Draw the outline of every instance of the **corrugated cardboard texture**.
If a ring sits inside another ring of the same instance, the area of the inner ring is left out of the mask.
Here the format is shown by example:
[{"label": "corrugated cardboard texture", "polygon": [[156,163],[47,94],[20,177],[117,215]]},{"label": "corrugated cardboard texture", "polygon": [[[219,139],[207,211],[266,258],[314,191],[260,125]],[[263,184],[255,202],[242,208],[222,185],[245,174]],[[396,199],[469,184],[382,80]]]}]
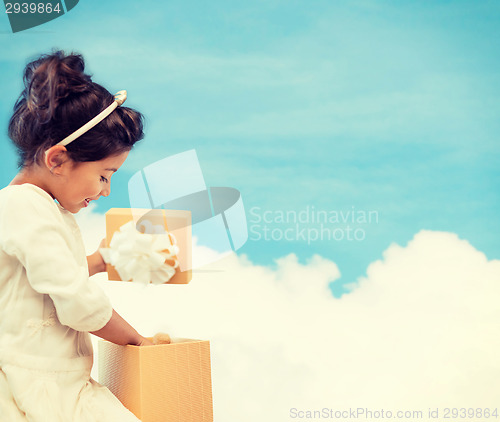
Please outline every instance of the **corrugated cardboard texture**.
[{"label": "corrugated cardboard texture", "polygon": [[213,412],[211,378],[210,351],[209,341],[181,339],[171,344],[139,347],[135,346],[120,346],[100,339],[98,343],[99,371],[99,382],[109,388],[118,399],[143,422],[213,422]]},{"label": "corrugated cardboard texture", "polygon": [[[191,212],[187,211],[153,209],[155,210],[143,209],[117,208],[112,208],[106,214],[106,244],[109,245],[114,234],[123,225],[130,221],[134,221],[139,227],[142,220],[147,220],[153,225],[161,225],[175,236],[179,249],[178,259],[179,263],[176,273],[168,282],[168,284],[186,284],[190,282],[192,278],[192,274],[191,270],[192,264],[191,250],[192,246],[191,219]],[[108,264],[107,271],[109,280],[122,280],[113,266]]]}]

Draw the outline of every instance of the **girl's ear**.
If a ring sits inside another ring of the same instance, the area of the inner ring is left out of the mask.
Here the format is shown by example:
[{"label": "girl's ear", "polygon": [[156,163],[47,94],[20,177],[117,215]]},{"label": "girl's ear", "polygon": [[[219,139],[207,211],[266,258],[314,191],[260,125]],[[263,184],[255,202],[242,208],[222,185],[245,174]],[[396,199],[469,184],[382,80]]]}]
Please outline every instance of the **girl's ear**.
[{"label": "girl's ear", "polygon": [[63,164],[69,161],[69,156],[68,158],[66,147],[61,145],[55,145],[45,151],[44,159],[44,163],[51,173],[58,175],[60,175],[63,169]]}]

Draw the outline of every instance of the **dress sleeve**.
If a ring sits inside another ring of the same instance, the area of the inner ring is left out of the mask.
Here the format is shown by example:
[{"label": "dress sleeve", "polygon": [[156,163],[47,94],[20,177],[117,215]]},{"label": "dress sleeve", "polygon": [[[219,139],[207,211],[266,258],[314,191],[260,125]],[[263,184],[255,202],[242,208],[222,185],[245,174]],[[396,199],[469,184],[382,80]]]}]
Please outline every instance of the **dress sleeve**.
[{"label": "dress sleeve", "polygon": [[24,267],[28,281],[32,288],[39,293],[49,295],[53,300],[60,323],[79,331],[98,331],[111,319],[112,307],[108,298],[100,287],[88,277],[88,270],[83,266],[79,265],[71,251],[71,231],[64,228],[64,221],[56,204],[49,198],[37,192],[14,189],[9,194],[0,210],[0,243],[5,253],[16,257]]}]

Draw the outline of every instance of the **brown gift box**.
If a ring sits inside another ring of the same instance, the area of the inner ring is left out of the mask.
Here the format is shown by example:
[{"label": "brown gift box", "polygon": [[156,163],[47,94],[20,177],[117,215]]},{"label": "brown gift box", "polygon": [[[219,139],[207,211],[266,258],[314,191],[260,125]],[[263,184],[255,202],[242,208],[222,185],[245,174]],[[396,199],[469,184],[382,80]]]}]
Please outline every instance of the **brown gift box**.
[{"label": "brown gift box", "polygon": [[[130,221],[134,221],[138,229],[148,232],[150,228],[159,225],[175,236],[179,249],[179,253],[177,257],[179,261],[179,265],[174,276],[166,283],[171,284],[186,284],[190,282],[192,278],[191,263],[191,215],[190,211],[152,209],[111,208],[105,215],[106,219],[106,244],[109,246],[114,233],[120,229],[120,227]],[[120,276],[112,265],[107,264],[108,280],[121,280]]]},{"label": "brown gift box", "polygon": [[186,339],[172,339],[173,343],[150,346],[122,346],[100,339],[98,343],[99,371],[99,382],[110,390],[121,402],[143,422],[213,422],[213,412],[211,378],[210,347],[209,341]]}]

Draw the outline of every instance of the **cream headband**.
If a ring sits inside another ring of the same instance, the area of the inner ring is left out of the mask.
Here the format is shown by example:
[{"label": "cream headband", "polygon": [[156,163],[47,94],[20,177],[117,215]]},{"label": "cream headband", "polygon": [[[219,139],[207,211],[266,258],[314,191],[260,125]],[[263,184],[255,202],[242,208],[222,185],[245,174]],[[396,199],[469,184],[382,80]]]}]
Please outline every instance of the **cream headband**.
[{"label": "cream headband", "polygon": [[114,98],[114,102],[105,109],[95,117],[87,123],[55,145],[61,145],[65,146],[67,145],[82,135],[102,121],[118,107],[122,105],[125,101],[127,97],[127,90],[121,90],[115,94]]}]

